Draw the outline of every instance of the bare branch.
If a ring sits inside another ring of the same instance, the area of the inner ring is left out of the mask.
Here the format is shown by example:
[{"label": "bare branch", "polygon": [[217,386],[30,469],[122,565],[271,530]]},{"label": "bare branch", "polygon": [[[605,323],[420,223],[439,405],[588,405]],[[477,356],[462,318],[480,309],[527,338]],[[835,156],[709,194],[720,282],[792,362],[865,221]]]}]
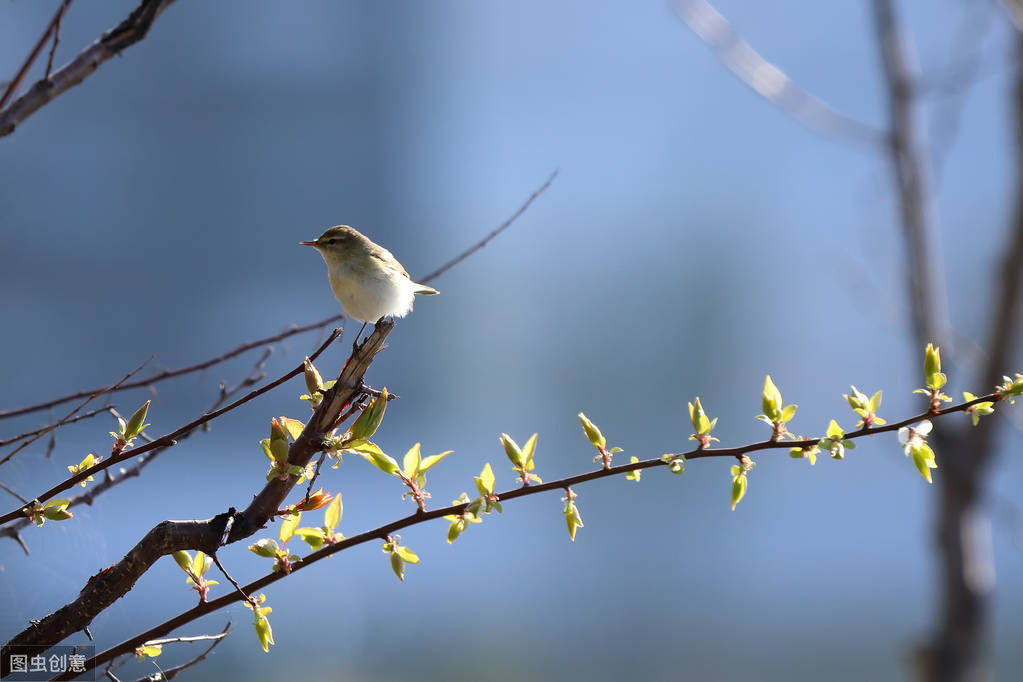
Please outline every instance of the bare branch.
[{"label": "bare branch", "polygon": [[[221,633],[217,635],[211,635],[171,638],[163,640],[155,640],[146,644],[162,645],[168,643],[184,643],[213,640],[210,646],[197,656],[183,664],[161,670],[160,677],[160,682],[172,680],[179,673],[202,662],[225,637],[230,634],[231,621],[228,621]],[[134,682],[153,682],[154,678],[150,676],[138,679]]]},{"label": "bare branch", "polygon": [[943,264],[934,235],[934,218],[930,187],[929,165],[925,161],[923,133],[919,123],[914,91],[916,72],[913,59],[895,16],[891,0],[873,0],[874,18],[888,90],[891,132],[888,141],[888,149],[895,173],[899,193],[901,221],[905,236],[908,265],[906,269],[913,319],[915,346],[921,349],[927,342],[944,343],[950,339]]},{"label": "bare branch", "polygon": [[70,4],[71,0],[65,0],[58,11],[53,25],[52,36],[52,44],[48,56],[47,63],[44,75],[44,80],[48,80],[52,70],[55,53],[59,43],[59,39],[61,24],[61,20],[67,8]]},{"label": "bare branch", "polygon": [[[0,112],[3,106],[15,92],[21,83],[45,44],[52,34],[54,35],[58,32],[61,19],[72,0],[62,0],[61,4],[42,35],[12,80],[6,83],[6,89],[0,97]],[[53,51],[51,49],[50,64],[52,64]],[[46,73],[46,79],[49,75],[49,64]],[[54,51],[56,46],[56,37],[54,44]]]},{"label": "bare branch", "polygon": [[107,393],[115,391],[129,379],[141,370],[152,359],[151,357],[123,377],[116,383],[93,392],[82,402],[55,423],[41,430],[35,435],[26,440],[0,460],[1,466],[22,450],[38,440],[44,435],[51,433],[56,429],[65,424],[71,419],[83,408],[93,400]]},{"label": "bare branch", "polygon": [[99,392],[113,393],[113,392],[147,386],[163,380],[199,371],[233,358],[251,349],[277,342],[294,335],[313,330],[323,328],[345,318],[342,313],[314,323],[301,326],[292,326],[280,333],[272,336],[244,343],[223,354],[192,365],[170,370],[164,370],[153,375],[131,382],[88,390],[83,390],[39,403],[18,408],[0,411],[0,419],[8,418],[46,409],[56,405]]},{"label": "bare branch", "polygon": [[700,38],[712,48],[725,66],[757,93],[810,129],[836,136],[872,151],[883,151],[885,143],[885,132],[840,112],[798,85],[778,67],[764,58],[746,42],[729,21],[705,0],[676,0],[674,4],[676,13]]},{"label": "bare branch", "polygon": [[[140,577],[161,557],[178,550],[197,549],[212,557],[223,544],[239,541],[260,530],[276,512],[296,484],[299,476],[272,477],[241,513],[231,509],[208,520],[196,521],[165,521],[152,528],[123,559],[90,578],[75,600],[31,625],[10,641],[16,647],[57,642],[88,625],[95,617],[132,588]],[[394,321],[382,320],[376,324],[373,332],[349,357],[333,386],[327,391],[300,435],[289,447],[287,462],[288,466],[305,467],[314,455],[322,449],[325,434],[333,430],[338,415],[361,394],[362,378],[375,356],[384,348],[384,341],[394,326]],[[0,675],[5,673],[10,657],[5,657],[0,663]]]},{"label": "bare branch", "polygon": [[[170,446],[162,446],[140,456],[132,466],[120,469],[115,476],[109,469],[104,470],[104,479],[86,491],[70,498],[67,508],[71,509],[83,504],[92,505],[99,496],[130,478],[140,477],[143,469]],[[247,376],[232,388],[226,390],[222,384],[219,396],[206,412],[211,412],[217,409],[242,389],[250,386],[263,378],[262,370],[271,350],[267,349]],[[0,528],[0,537],[8,537],[19,543],[26,554],[30,552],[19,531],[32,524],[28,518],[23,518]],[[179,443],[195,433],[198,428],[208,431],[209,421],[178,436],[175,441]],[[103,409],[110,412],[115,418],[122,417],[114,408],[109,406]],[[139,437],[148,443],[155,441],[143,431]],[[26,504],[30,502],[10,490],[10,493]]]},{"label": "bare branch", "polygon": [[[304,363],[274,381],[247,394],[241,398],[222,408],[209,412],[181,427],[142,446],[123,450],[119,453],[103,460],[91,468],[74,475],[34,498],[35,502],[45,502],[61,492],[88,478],[128,459],[139,456],[157,449],[175,445],[178,439],[199,427],[269,391],[304,372]],[[325,342],[309,357],[315,360],[343,331],[339,328],[334,330]],[[20,508],[0,516],[0,526],[25,516]]]},{"label": "bare branch", "polygon": [[559,173],[559,169],[555,169],[543,184],[531,194],[523,204],[504,222],[471,247],[443,265],[439,268],[420,279],[418,281],[425,284],[435,279],[483,247],[507,228],[525,212],[530,206],[552,183]]},{"label": "bare branch", "polygon": [[104,406],[59,422],[55,422],[45,426],[4,439],[0,439],[0,446],[4,446],[37,435],[44,435],[53,431],[57,428],[83,420],[88,419],[102,413],[110,411],[114,406]]},{"label": "bare branch", "polygon": [[[25,93],[0,110],[0,137],[8,135],[14,131],[16,127],[37,110],[61,94],[80,83],[103,63],[145,37],[156,19],[174,0],[142,0],[139,6],[119,25],[103,34],[98,40],[84,50],[70,62],[53,73],[49,77],[38,81]],[[23,67],[25,72],[38,54],[59,19],[59,12],[47,32]],[[20,73],[8,87],[8,93],[16,90],[25,73]]]}]

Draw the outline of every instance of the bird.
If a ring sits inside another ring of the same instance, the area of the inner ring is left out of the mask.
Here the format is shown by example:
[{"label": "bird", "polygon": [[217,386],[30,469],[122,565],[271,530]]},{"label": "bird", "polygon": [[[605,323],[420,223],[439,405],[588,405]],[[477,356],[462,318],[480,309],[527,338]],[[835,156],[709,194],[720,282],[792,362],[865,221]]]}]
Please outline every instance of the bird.
[{"label": "bird", "polygon": [[436,289],[413,281],[407,272],[393,254],[349,225],[338,225],[329,228],[313,241],[300,241],[301,245],[314,247],[326,263],[329,282],[334,295],[350,318],[363,323],[356,341],[369,322],[375,322],[384,317],[403,317],[412,311],[415,294],[434,295],[439,293]]}]

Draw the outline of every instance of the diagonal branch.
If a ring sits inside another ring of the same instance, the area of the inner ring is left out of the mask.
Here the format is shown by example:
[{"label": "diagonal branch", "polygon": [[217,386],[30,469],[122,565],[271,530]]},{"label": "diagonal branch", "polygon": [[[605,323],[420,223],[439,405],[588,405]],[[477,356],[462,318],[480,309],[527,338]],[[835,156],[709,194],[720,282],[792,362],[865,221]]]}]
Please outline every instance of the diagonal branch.
[{"label": "diagonal branch", "polygon": [[[8,135],[14,131],[17,126],[43,106],[82,81],[97,69],[100,65],[145,37],[157,18],[175,0],[142,0],[138,7],[120,24],[103,34],[99,39],[76,56],[73,60],[45,78],[38,81],[23,94],[0,111],[0,137]],[[62,13],[58,12],[47,31],[18,76],[11,83],[7,90],[13,92],[57,23]]]},{"label": "diagonal branch", "polygon": [[543,184],[531,194],[521,206],[507,219],[500,225],[488,234],[481,240],[446,263],[439,268],[418,280],[425,284],[438,277],[484,247],[493,239],[506,229],[526,211],[530,206],[551,184],[559,173],[559,169],[555,169]]},{"label": "diagonal branch", "polygon": [[[57,494],[71,488],[76,484],[125,460],[145,454],[157,449],[175,445],[178,439],[199,427],[271,390],[304,372],[304,364],[300,364],[294,369],[268,384],[252,391],[226,406],[203,415],[189,423],[144,445],[123,450],[103,460],[94,466],[69,477],[33,499],[38,504],[54,498]],[[335,340],[340,336],[342,330],[338,327],[308,359],[314,360]],[[0,516],[0,526],[25,516],[23,509],[18,508]]]},{"label": "diagonal branch", "polygon": [[833,135],[872,151],[883,151],[885,140],[884,131],[840,112],[797,84],[778,67],[761,56],[736,30],[733,25],[706,0],[676,0],[674,4],[676,13],[699,37],[713,49],[718,57],[736,76],[757,93],[810,129]]},{"label": "diagonal branch", "polygon": [[[221,545],[241,540],[258,531],[273,517],[299,479],[295,474],[272,478],[243,511],[237,512],[233,508],[208,520],[164,521],[153,528],[118,562],[90,578],[75,600],[37,621],[11,639],[9,653],[19,653],[31,650],[22,647],[53,644],[86,627],[96,616],[129,591],[140,577],[161,557],[179,550],[197,549],[212,557]],[[302,468],[322,449],[325,435],[333,430],[335,421],[345,408],[362,393],[363,376],[375,357],[384,347],[384,342],[394,325],[393,321],[379,320],[371,336],[353,351],[333,386],[324,393],[323,399],[301,433],[289,447],[287,465]],[[10,657],[5,655],[0,663],[0,677],[8,671]]]},{"label": "diagonal branch", "polygon": [[47,41],[54,35],[54,43],[50,53],[46,75],[48,79],[54,53],[56,48],[61,20],[72,0],[62,0],[61,4],[42,35],[23,63],[16,75],[8,84],[0,98],[0,111],[3,106],[16,91]]},{"label": "diagonal branch", "polygon": [[189,366],[164,371],[133,381],[124,382],[114,385],[79,391],[31,405],[0,411],[0,419],[12,417],[43,410],[56,405],[96,393],[109,393],[147,386],[160,381],[200,371],[233,358],[251,349],[277,342],[294,335],[308,331],[324,328],[328,325],[343,319],[345,315],[339,314],[314,323],[301,326],[292,326],[279,334],[241,344],[235,348],[223,354]]},{"label": "diagonal branch", "polygon": [[[424,511],[420,510],[379,527],[354,535],[310,553],[292,566],[290,573],[274,571],[255,580],[235,591],[213,600],[201,603],[154,627],[100,653],[85,663],[85,668],[90,669],[132,651],[143,642],[166,635],[179,627],[218,610],[257,592],[277,581],[306,568],[312,564],[344,550],[389,536],[402,529],[448,516],[463,514],[472,501]],[[755,451],[799,448],[813,446],[819,442],[815,437],[788,441],[767,440],[736,447],[702,449],[698,447],[683,454],[670,455],[593,470],[540,484],[529,484],[496,494],[495,498],[502,502],[537,494],[560,490],[599,479],[627,474],[632,471],[667,466],[671,457],[683,457],[687,460],[706,458],[736,458]],[[865,427],[846,433],[844,439],[871,437],[879,433],[891,432],[927,419],[935,419],[966,410],[983,402],[1004,403],[1002,393],[996,392],[945,408],[936,414],[930,411],[882,426]],[[20,639],[33,629],[30,628],[6,645],[26,643]],[[236,538],[233,530],[230,537]]]}]

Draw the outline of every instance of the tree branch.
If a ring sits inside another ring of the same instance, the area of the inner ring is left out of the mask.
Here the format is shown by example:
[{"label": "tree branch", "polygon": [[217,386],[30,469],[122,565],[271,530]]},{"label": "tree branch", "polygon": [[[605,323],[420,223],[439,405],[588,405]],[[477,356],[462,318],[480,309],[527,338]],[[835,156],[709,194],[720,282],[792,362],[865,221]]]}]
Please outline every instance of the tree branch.
[{"label": "tree branch", "polygon": [[[0,112],[3,106],[16,91],[47,41],[52,35],[56,36],[63,16],[72,0],[62,0],[61,4],[42,35],[23,63],[16,75],[8,84],[0,98]],[[51,50],[45,78],[48,78],[58,38],[54,37],[54,44]]]},{"label": "tree branch", "polygon": [[[189,423],[142,446],[126,449],[103,460],[92,467],[72,476],[33,499],[33,501],[41,503],[53,498],[57,494],[74,486],[87,478],[105,470],[114,465],[133,457],[139,456],[159,448],[175,445],[178,439],[193,430],[269,391],[304,372],[304,364],[299,364],[297,367],[274,381],[247,394],[241,398],[222,408],[205,414]],[[340,328],[334,330],[325,342],[310,356],[311,361],[316,358],[342,333]],[[0,526],[25,516],[24,511],[20,508],[0,516]]]},{"label": "tree branch", "polygon": [[530,195],[527,199],[509,218],[474,245],[443,265],[417,281],[426,284],[440,276],[483,247],[507,228],[525,212],[530,206],[552,183],[559,173],[559,169],[555,169],[543,184]]},{"label": "tree branch", "polygon": [[914,345],[918,348],[930,342],[944,345],[950,338],[943,265],[934,236],[933,204],[930,195],[929,167],[925,160],[923,137],[915,101],[915,70],[912,57],[894,13],[893,0],[874,0],[873,7],[875,24],[888,91],[890,118],[889,152],[895,173],[899,196],[901,221],[905,236],[908,265],[906,272],[913,319]]},{"label": "tree branch", "polygon": [[59,404],[98,393],[108,393],[148,386],[163,380],[203,370],[233,358],[251,349],[275,343],[294,335],[317,329],[321,329],[344,318],[344,314],[338,314],[311,324],[300,326],[292,326],[278,334],[241,344],[232,350],[217,356],[192,365],[163,371],[137,380],[109,386],[79,391],[42,402],[17,408],[0,411],[0,419],[8,418],[46,409]]},{"label": "tree branch", "polygon": [[[144,632],[134,636],[100,653],[93,659],[86,662],[85,667],[90,669],[132,651],[143,642],[166,635],[179,627],[242,599],[243,595],[252,595],[271,584],[334,554],[374,540],[382,540],[402,529],[447,516],[462,514],[470,503],[462,503],[425,511],[418,510],[402,518],[327,546],[311,553],[292,565],[290,574],[282,571],[273,571],[223,596],[208,602],[204,602]],[[496,498],[502,502],[551,491],[559,491],[587,482],[628,473],[637,470],[666,466],[667,462],[660,457],[612,466],[542,483],[522,486],[497,494]],[[705,449],[696,448],[680,455],[689,460],[704,458],[735,458],[755,451],[800,448],[813,446],[820,441],[816,437],[786,441],[768,440],[737,447]],[[845,434],[843,439],[856,439],[896,430],[925,420],[965,411],[972,406],[984,402],[1000,403],[1003,399],[999,393],[993,393],[942,409],[938,414],[930,411],[884,426],[866,427]],[[305,437],[315,417],[306,428],[300,440]],[[183,549],[203,549],[203,547],[190,546]],[[232,530],[231,539],[239,539]],[[7,646],[17,644],[13,639]],[[29,628],[20,637],[33,630]],[[299,447],[299,440],[292,447]],[[54,679],[70,679],[65,676]],[[47,644],[45,640],[36,644]]]},{"label": "tree branch", "polygon": [[[98,40],[84,50],[70,62],[51,74],[49,78],[40,79],[26,92],[0,111],[0,137],[8,135],[29,116],[61,94],[80,83],[106,61],[145,37],[156,19],[175,0],[142,0],[139,6],[120,24],[102,35]],[[33,61],[50,33],[49,29],[24,68]],[[8,88],[12,92],[17,86],[17,77]],[[51,24],[51,29],[59,19],[59,13]]]},{"label": "tree branch", "polygon": [[[10,654],[31,651],[22,647],[54,644],[87,626],[95,617],[132,588],[137,580],[161,557],[179,550],[197,549],[212,557],[221,545],[238,541],[260,530],[274,515],[298,480],[297,476],[289,475],[284,478],[272,478],[242,512],[236,512],[233,508],[208,520],[164,521],[156,526],[120,561],[90,578],[75,600],[31,625],[10,640]],[[380,320],[375,326],[374,332],[349,357],[335,384],[328,390],[301,433],[289,447],[287,464],[303,468],[323,446],[324,436],[333,430],[335,421],[347,405],[360,396],[363,376],[375,357],[384,347],[384,341],[395,325],[391,320]],[[10,656],[5,656],[0,664],[0,676],[6,674]],[[222,542],[222,537],[228,528],[229,532]]]},{"label": "tree branch", "polygon": [[809,129],[833,135],[872,151],[882,151],[885,144],[885,132],[873,126],[843,114],[798,85],[778,67],[765,59],[746,42],[727,19],[705,0],[676,0],[674,4],[675,11],[694,33],[713,49],[725,66],[758,94],[781,109]]}]

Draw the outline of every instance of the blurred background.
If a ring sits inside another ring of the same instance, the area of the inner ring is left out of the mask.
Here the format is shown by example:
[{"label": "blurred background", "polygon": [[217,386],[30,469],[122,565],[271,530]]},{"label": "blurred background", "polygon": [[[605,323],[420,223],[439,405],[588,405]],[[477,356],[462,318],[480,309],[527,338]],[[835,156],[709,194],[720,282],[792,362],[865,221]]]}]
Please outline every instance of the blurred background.
[{"label": "blurred background", "polygon": [[[111,382],[152,356],[146,371],[189,365],[258,338],[338,313],[319,255],[296,244],[337,223],[349,223],[392,251],[415,277],[435,269],[506,219],[557,168],[558,179],[507,232],[432,284],[441,290],[398,324],[366,378],[399,394],[376,441],[397,458],[419,440],[425,452],[456,451],[428,476],[435,506],[455,499],[491,461],[501,490],[514,484],[497,436],[506,431],[521,442],[538,431],[537,471],[545,480],[589,470],[593,453],[575,416],[583,410],[623,452],[643,459],[690,448],[686,402],[699,394],[725,446],[764,439],[759,396],[767,372],[798,410],[793,430],[821,434],[832,416],[849,430],[856,422],[841,396],[852,384],[869,393],[884,388],[882,415],[895,420],[921,411],[922,349],[915,347],[905,283],[906,256],[890,162],[883,153],[807,129],[738,80],[666,2],[472,2],[178,1],[157,20],[150,35],[0,140],[0,410]],[[791,460],[784,451],[759,454],[744,501],[729,511],[730,461],[693,461],[681,477],[650,469],[639,483],[608,479],[576,488],[585,528],[569,543],[557,493],[512,502],[448,546],[445,521],[409,529],[402,538],[422,559],[399,584],[376,544],[346,551],[266,590],[277,645],[264,655],[242,604],[182,628],[178,635],[214,633],[232,619],[236,631],[188,679],[505,680],[912,680],[914,652],[932,636],[940,608],[933,520],[937,498],[889,433],[861,443],[844,461]],[[936,214],[955,339],[967,350],[984,341],[992,288],[1014,202],[1013,25],[995,2],[939,0],[898,5],[925,75],[955,84],[926,100],[922,119],[934,145]],[[267,472],[259,445],[272,415],[307,416],[298,378],[218,420],[67,521],[24,530],[31,557],[6,538],[0,546],[0,641],[74,598],[90,575],[118,560],[158,521],[209,517],[247,503]],[[757,50],[809,91],[853,118],[884,128],[888,97],[868,3],[719,2],[714,5]],[[1011,679],[1023,664],[1023,522],[1015,496],[1023,471],[1019,417],[1006,412],[986,496],[997,580],[991,605],[991,665],[996,678]],[[203,372],[110,398],[123,414],[152,397],[150,434],[164,434],[198,415],[253,368],[258,350]],[[181,570],[167,557],[91,625],[101,650],[194,604]],[[109,453],[111,419],[101,416],[60,430],[50,458],[43,439],[0,468],[0,482],[29,498],[58,481],[88,452]],[[344,496],[343,534],[353,535],[410,512],[398,484],[356,457],[320,480]],[[0,5],[0,79],[12,78],[59,5],[55,0]],[[63,64],[134,9],[134,0],[73,4],[63,21],[55,64]],[[298,364],[325,336],[313,331],[276,344],[265,371],[274,378]],[[238,543],[220,555],[242,583],[264,574],[271,566]],[[0,438],[47,424],[70,406],[0,422]],[[948,388],[983,392],[967,352]],[[353,331],[316,363],[325,377],[337,375]],[[156,661],[165,668],[199,653],[196,645],[170,648]],[[157,672],[151,662],[119,669],[121,679]],[[954,80],[962,57],[976,57],[974,71]],[[26,82],[42,77],[45,54]],[[18,502],[1,492],[3,512]]]}]

